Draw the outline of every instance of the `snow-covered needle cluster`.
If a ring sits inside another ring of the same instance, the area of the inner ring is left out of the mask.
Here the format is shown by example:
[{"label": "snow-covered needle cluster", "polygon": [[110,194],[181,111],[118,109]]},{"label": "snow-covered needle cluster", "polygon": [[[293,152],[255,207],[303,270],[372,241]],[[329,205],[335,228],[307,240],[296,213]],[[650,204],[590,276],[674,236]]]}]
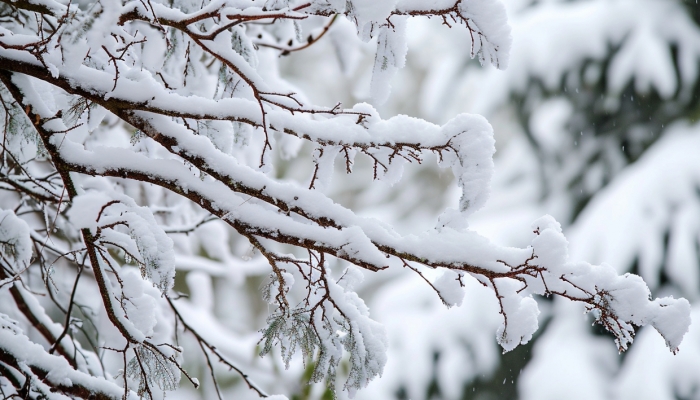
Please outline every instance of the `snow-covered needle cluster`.
[{"label": "snow-covered needle cluster", "polygon": [[[510,33],[504,8],[498,0],[225,0],[123,1],[1,0],[0,5],[0,99],[4,110],[0,186],[0,387],[3,395],[25,398],[157,398],[178,387],[181,377],[199,387],[198,378],[186,371],[183,354],[201,351],[214,381],[214,363],[226,365],[263,398],[266,391],[247,377],[246,369],[213,344],[204,316],[199,318],[192,303],[176,290],[177,272],[195,251],[188,235],[206,224],[216,224],[245,241],[270,274],[261,295],[269,304],[269,318],[257,337],[261,356],[279,349],[286,366],[297,352],[314,368],[311,381],[326,381],[333,390],[342,365],[348,366],[340,385],[352,395],[382,373],[388,345],[385,330],[354,290],[364,271],[375,272],[391,268],[419,274],[448,307],[462,304],[465,280],[475,279],[493,292],[504,320],[495,337],[506,352],[530,340],[538,325],[538,307],[533,295],[558,296],[585,304],[598,323],[614,334],[621,352],[632,342],[636,327],[652,324],[675,353],[690,323],[688,301],[670,298],[651,300],[649,289],[637,275],[618,276],[612,267],[569,261],[566,241],[557,222],[547,215],[534,223],[531,245],[524,249],[497,246],[468,228],[467,217],[486,202],[493,168],[494,139],[491,126],[480,115],[458,115],[442,126],[402,115],[384,121],[371,105],[316,107],[279,76],[278,58],[311,46],[340,21],[353,24],[360,39],[377,43],[370,93],[378,104],[388,99],[392,75],[405,64],[407,18],[428,16],[462,32],[473,57],[502,69],[508,64]],[[419,235],[403,236],[378,220],[358,216],[323,194],[337,162],[350,174],[356,157],[366,157],[373,165],[374,179],[397,182],[406,163],[421,163],[427,154],[433,154],[441,167],[451,169],[462,192],[458,210],[447,209],[435,228]],[[312,153],[309,180],[302,185],[275,178],[275,156],[296,157],[303,148]],[[205,236],[203,246],[213,259],[230,257],[225,239]],[[443,272],[434,282],[423,273],[431,268]],[[195,341],[192,348],[179,345],[184,335]]]}]

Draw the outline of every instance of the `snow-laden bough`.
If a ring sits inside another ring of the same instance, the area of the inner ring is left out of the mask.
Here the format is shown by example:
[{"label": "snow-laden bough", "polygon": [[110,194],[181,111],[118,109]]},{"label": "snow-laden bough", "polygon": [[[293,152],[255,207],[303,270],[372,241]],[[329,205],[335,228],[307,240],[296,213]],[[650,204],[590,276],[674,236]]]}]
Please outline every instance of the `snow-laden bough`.
[{"label": "snow-laden bough", "polygon": [[[386,333],[354,289],[365,270],[406,269],[421,276],[447,306],[462,304],[465,279],[474,279],[492,290],[504,321],[495,335],[505,352],[530,341],[539,324],[536,295],[557,296],[582,303],[599,324],[615,335],[620,352],[628,348],[638,326],[652,325],[675,353],[691,321],[686,299],[651,299],[649,289],[637,275],[618,275],[612,267],[571,261],[559,224],[547,215],[534,223],[530,247],[502,248],[469,228],[468,217],[485,204],[493,171],[494,130],[482,116],[461,114],[441,126],[403,115],[383,120],[372,105],[317,107],[290,90],[267,60],[312,46],[342,17],[355,24],[360,39],[377,41],[370,92],[376,105],[389,96],[389,79],[405,64],[407,19],[419,16],[435,17],[466,30],[473,58],[505,69],[511,40],[504,7],[496,0],[285,1],[215,0],[196,5],[178,0],[171,6],[151,1],[97,2],[86,8],[50,0],[9,2],[22,12],[0,23],[0,97],[6,110],[4,151],[7,182],[17,196],[12,207],[25,212],[0,211],[0,295],[12,300],[0,302],[0,371],[8,376],[0,385],[53,398],[64,396],[109,398],[138,396],[154,398],[154,391],[177,389],[181,375],[197,387],[200,382],[183,370],[179,333],[187,334],[203,351],[217,394],[221,395],[211,357],[239,373],[251,390],[267,395],[211,338],[186,312],[192,303],[207,308],[208,299],[181,300],[175,289],[177,261],[190,250],[181,240],[177,247],[172,235],[195,232],[202,224],[217,220],[244,239],[267,265],[269,276],[262,293],[271,308],[267,323],[258,336],[261,356],[279,348],[286,367],[297,352],[314,365],[311,382],[326,381],[333,391],[341,362],[349,360],[343,388],[352,395],[382,373],[388,346]],[[373,166],[373,178],[391,183],[400,180],[405,163],[422,163],[430,153],[442,168],[450,169],[462,193],[458,209],[446,209],[435,228],[418,235],[401,235],[382,221],[357,215],[324,195],[337,160],[351,173],[356,157],[366,157]],[[281,145],[285,157],[294,157],[304,141],[312,146],[312,173],[307,186],[275,179],[273,152]],[[53,280],[60,275],[68,296],[52,298],[66,320],[54,322],[32,292],[21,286],[42,275],[43,289],[54,296]],[[73,318],[74,306],[95,325],[94,345],[115,354],[105,367],[103,354],[83,348],[73,334],[82,327]],[[41,334],[46,346],[32,342],[14,320],[15,313]],[[326,16],[327,22],[304,39],[299,20]],[[430,268],[442,272],[435,280],[423,273]],[[66,366],[66,371],[52,374],[47,368]],[[333,273],[338,262],[346,264],[340,275]],[[49,265],[61,263],[60,273]]]}]

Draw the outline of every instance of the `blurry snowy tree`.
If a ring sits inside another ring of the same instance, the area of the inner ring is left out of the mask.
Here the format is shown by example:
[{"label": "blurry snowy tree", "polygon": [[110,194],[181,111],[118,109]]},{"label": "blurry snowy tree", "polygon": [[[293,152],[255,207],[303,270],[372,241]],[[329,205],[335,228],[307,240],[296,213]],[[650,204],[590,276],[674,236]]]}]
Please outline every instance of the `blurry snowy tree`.
[{"label": "blurry snowy tree", "polygon": [[[422,115],[438,121],[451,114],[464,111],[479,112],[511,134],[496,163],[497,173],[490,203],[472,218],[472,225],[504,245],[522,246],[529,240],[517,228],[544,210],[554,214],[569,231],[572,258],[612,263],[619,271],[641,274],[655,295],[682,295],[694,301],[700,297],[700,166],[697,162],[700,136],[697,124],[700,108],[700,84],[698,67],[700,59],[700,8],[694,0],[660,1],[593,0],[589,1],[545,1],[505,0],[513,27],[514,42],[508,71],[480,71],[472,67],[467,54],[455,51],[445,57],[423,58],[408,66],[414,77],[425,77],[417,96]],[[428,347],[416,363],[427,365],[434,361],[433,369],[400,371],[384,395],[400,390],[401,398],[424,398],[623,399],[642,398],[669,399],[699,399],[700,375],[698,368],[700,333],[692,328],[679,358],[668,359],[654,350],[654,340],[644,329],[640,334],[646,344],[636,346],[629,357],[616,357],[599,330],[585,330],[586,321],[576,317],[571,307],[555,300],[543,313],[545,327],[531,343],[532,350],[496,358],[494,350],[474,351],[479,342],[464,339],[463,330],[445,321],[455,316],[434,316],[435,324],[447,327],[434,335],[426,327],[389,355],[412,348]],[[427,38],[416,38],[413,45],[457,49],[458,38],[433,33],[432,27]],[[456,364],[487,365],[458,373],[448,373]],[[435,376],[416,383],[416,376]],[[461,341],[463,351],[450,351]],[[570,346],[575,335],[579,345]]]},{"label": "blurry snowy tree", "polygon": [[[354,25],[353,36],[377,42],[369,91],[377,104],[388,99],[390,78],[405,64],[407,19],[426,15],[458,27],[470,46],[469,56],[503,69],[507,64],[511,36],[503,6],[496,0],[384,1],[365,0],[293,2],[281,0],[157,1],[103,1],[3,0],[0,8],[0,99],[4,109],[0,213],[0,392],[6,398],[160,398],[179,387],[181,378],[197,388],[205,378],[204,398],[266,396],[267,391],[294,393],[288,381],[275,379],[280,365],[295,368],[311,382],[326,382],[329,396],[335,395],[336,376],[350,396],[381,374],[387,361],[387,333],[355,291],[365,272],[402,270],[417,274],[447,307],[462,304],[467,286],[471,303],[493,301],[487,315],[498,320],[490,334],[506,352],[530,341],[537,329],[539,310],[533,295],[556,296],[584,306],[601,326],[613,334],[619,351],[626,350],[639,326],[652,325],[675,354],[690,324],[690,303],[670,297],[654,299],[639,275],[618,275],[611,266],[569,261],[561,226],[550,216],[541,217],[531,225],[528,243],[519,248],[496,245],[469,228],[466,219],[486,202],[492,173],[494,145],[491,126],[480,116],[462,113],[440,126],[403,115],[382,121],[374,107],[363,103],[350,108],[314,106],[279,76],[277,58],[312,46],[338,21]],[[420,163],[431,154],[441,168],[450,168],[461,192],[458,209],[444,210],[436,227],[418,235],[401,235],[381,221],[357,215],[325,195],[337,159],[350,174],[356,158],[369,160],[374,180],[398,182],[405,163]],[[295,158],[305,144],[311,147],[306,185],[276,178],[278,158]],[[245,296],[245,280],[266,275],[259,304]],[[267,307],[265,323],[251,316]],[[219,283],[236,290],[212,290]],[[345,42],[336,31],[341,54]],[[278,358],[257,359],[274,351]],[[308,398],[309,390],[295,391]]]}]

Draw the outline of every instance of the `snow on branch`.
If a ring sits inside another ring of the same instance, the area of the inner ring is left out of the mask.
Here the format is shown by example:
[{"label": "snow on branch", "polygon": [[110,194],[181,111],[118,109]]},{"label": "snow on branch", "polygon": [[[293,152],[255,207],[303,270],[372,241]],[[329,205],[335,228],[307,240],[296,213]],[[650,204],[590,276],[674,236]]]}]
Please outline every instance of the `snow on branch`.
[{"label": "snow on branch", "polygon": [[18,327],[16,322],[10,319],[5,314],[0,314],[0,362],[15,371],[8,379],[16,381],[18,386],[23,390],[26,397],[40,396],[47,399],[57,399],[69,396],[109,400],[127,399],[137,399],[136,395],[132,392],[127,397],[122,388],[105,379],[74,370],[65,359],[47,353],[41,345],[32,342]]},{"label": "snow on branch", "polygon": [[29,232],[29,228],[26,222],[16,216],[12,211],[6,210],[0,210],[0,257],[3,261],[3,265],[7,267],[9,272],[20,273],[21,271],[14,271],[15,268],[25,269],[29,265],[32,255],[32,245]]},{"label": "snow on branch", "polygon": [[[537,328],[538,306],[533,295],[558,296],[582,303],[600,324],[615,335],[620,352],[628,348],[637,326],[654,325],[675,353],[690,323],[688,301],[669,298],[652,300],[644,282],[635,275],[618,276],[612,268],[568,260],[566,241],[557,222],[547,216],[535,222],[532,244],[522,249],[497,246],[468,228],[468,216],[485,204],[493,171],[494,140],[491,125],[481,116],[462,114],[441,126],[403,115],[383,120],[371,105],[317,107],[287,89],[266,60],[314,45],[340,16],[355,23],[359,37],[378,40],[371,89],[378,103],[388,96],[390,76],[404,64],[406,23],[413,16],[437,17],[446,25],[466,26],[473,57],[505,69],[511,39],[503,6],[496,0],[438,0],[427,5],[415,0],[290,1],[214,0],[197,7],[176,0],[172,6],[148,1],[94,2],[88,8],[48,1],[24,0],[0,3],[0,9],[18,12],[0,23],[0,99],[5,110],[4,128],[15,136],[3,144],[3,183],[16,195],[17,208],[40,218],[18,217],[22,214],[0,210],[0,295],[8,290],[32,328],[38,330],[47,344],[32,343],[16,328],[0,330],[0,368],[16,393],[56,391],[78,397],[157,397],[155,390],[176,390],[181,374],[197,387],[199,383],[184,370],[177,329],[193,337],[204,355],[217,393],[221,397],[211,356],[239,374],[253,391],[264,397],[266,393],[179,311],[174,287],[178,250],[172,237],[181,225],[162,215],[174,197],[191,221],[219,221],[244,239],[267,263],[270,272],[262,293],[272,310],[259,336],[262,356],[278,348],[287,367],[295,352],[314,365],[311,382],[326,381],[333,391],[340,362],[346,357],[350,364],[343,388],[352,395],[383,372],[388,344],[386,332],[354,289],[364,270],[404,269],[419,274],[447,306],[462,304],[464,279],[475,279],[492,290],[504,319],[496,338],[506,352],[530,340]],[[338,157],[350,174],[356,157],[366,157],[373,163],[373,178],[393,183],[400,180],[405,163],[423,163],[427,154],[434,154],[441,168],[450,168],[462,192],[458,210],[445,210],[436,228],[419,235],[402,236],[385,223],[357,215],[322,193]],[[314,150],[309,186],[279,181],[272,173],[273,154],[284,140],[310,143]],[[36,295],[15,286],[28,285],[33,275],[42,275],[43,289],[66,320],[53,324],[41,307],[26,307]],[[327,20],[304,40],[299,22],[313,16]],[[331,261],[350,263],[339,278],[331,272]],[[64,376],[53,376],[47,366],[61,362]],[[444,273],[433,282],[422,273],[429,268]],[[93,349],[82,348],[74,333],[80,332]],[[92,335],[81,326],[87,320],[101,335]],[[35,144],[34,155],[21,150],[24,142]],[[105,357],[121,368],[109,372]],[[55,284],[55,274],[71,278]],[[70,272],[55,272],[54,263]],[[155,201],[146,193],[159,193]]]}]

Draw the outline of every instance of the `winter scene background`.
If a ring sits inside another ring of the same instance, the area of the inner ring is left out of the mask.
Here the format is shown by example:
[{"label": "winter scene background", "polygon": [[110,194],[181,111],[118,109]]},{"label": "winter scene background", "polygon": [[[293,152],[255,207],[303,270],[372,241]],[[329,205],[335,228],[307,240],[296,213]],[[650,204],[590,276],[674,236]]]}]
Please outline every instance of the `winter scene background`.
[{"label": "winter scene background", "polygon": [[0,190],[0,386],[2,398],[225,399],[385,399],[410,400],[700,399],[700,329],[693,323],[700,315],[700,10],[695,0],[215,0],[125,1],[1,0],[0,9],[0,94],[4,111]]}]

